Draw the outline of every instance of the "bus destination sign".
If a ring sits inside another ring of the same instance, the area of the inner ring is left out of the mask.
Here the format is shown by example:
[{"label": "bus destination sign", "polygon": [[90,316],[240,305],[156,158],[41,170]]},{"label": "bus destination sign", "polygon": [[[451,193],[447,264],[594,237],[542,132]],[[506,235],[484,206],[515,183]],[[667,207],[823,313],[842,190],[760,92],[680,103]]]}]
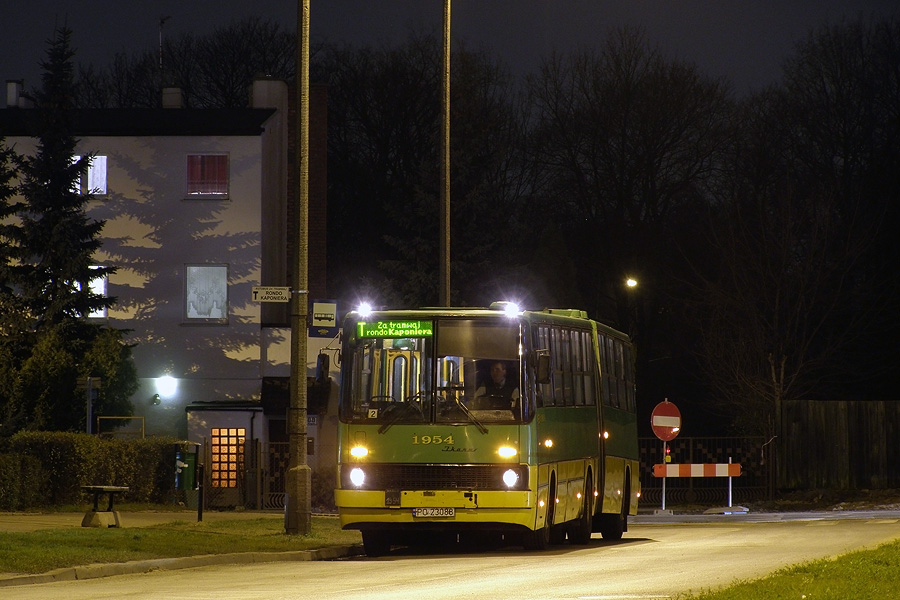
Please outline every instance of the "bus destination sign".
[{"label": "bus destination sign", "polygon": [[428,320],[424,321],[416,320],[391,320],[391,321],[357,322],[357,335],[361,338],[398,338],[429,337],[433,337],[433,326],[432,321]]}]

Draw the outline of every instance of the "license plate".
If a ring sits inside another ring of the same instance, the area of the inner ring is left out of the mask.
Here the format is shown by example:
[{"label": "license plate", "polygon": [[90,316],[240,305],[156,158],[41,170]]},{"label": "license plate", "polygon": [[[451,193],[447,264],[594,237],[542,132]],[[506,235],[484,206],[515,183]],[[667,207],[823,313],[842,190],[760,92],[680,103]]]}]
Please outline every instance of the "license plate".
[{"label": "license plate", "polygon": [[451,507],[442,507],[440,508],[413,508],[412,513],[414,517],[455,517],[455,508]]}]

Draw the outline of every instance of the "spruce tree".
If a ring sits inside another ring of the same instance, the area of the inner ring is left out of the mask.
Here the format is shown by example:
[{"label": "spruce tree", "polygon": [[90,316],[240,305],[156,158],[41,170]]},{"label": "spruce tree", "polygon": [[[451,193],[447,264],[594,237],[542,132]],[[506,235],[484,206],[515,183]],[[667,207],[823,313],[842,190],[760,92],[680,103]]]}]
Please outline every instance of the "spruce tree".
[{"label": "spruce tree", "polygon": [[[130,416],[134,409],[129,399],[139,386],[130,348],[123,340],[123,332],[92,322],[87,317],[94,311],[112,306],[116,300],[92,292],[90,281],[110,275],[114,269],[94,265],[94,254],[102,245],[100,234],[105,223],[89,218],[86,209],[93,196],[81,191],[81,182],[93,156],[75,157],[78,140],[74,136],[75,92],[71,30],[63,26],[48,43],[41,88],[36,95],[36,148],[32,155],[11,157],[17,169],[19,203],[0,203],[0,209],[17,218],[17,222],[1,231],[3,243],[2,287],[21,316],[0,334],[0,369],[5,383],[0,383],[0,437],[22,429],[85,431],[86,394],[77,384],[89,376],[102,382],[99,396],[93,404],[94,414]],[[3,173],[0,169],[0,201],[2,197]]]},{"label": "spruce tree", "polygon": [[92,159],[90,155],[75,160],[76,139],[73,134],[75,92],[73,59],[74,53],[70,46],[71,30],[64,27],[57,30],[53,39],[49,41],[48,57],[43,63],[42,88],[35,94],[38,117],[37,147],[34,155],[22,158],[20,162],[21,190],[25,205],[21,213],[21,231],[18,280],[21,286],[21,294],[28,307],[35,329],[58,324],[67,319],[83,317],[94,311],[111,305],[113,300],[91,292],[89,281],[106,276],[112,271],[107,268],[92,268],[92,256],[101,246],[100,234],[104,223],[89,218],[84,210],[92,198],[90,193],[82,193],[80,183]]}]

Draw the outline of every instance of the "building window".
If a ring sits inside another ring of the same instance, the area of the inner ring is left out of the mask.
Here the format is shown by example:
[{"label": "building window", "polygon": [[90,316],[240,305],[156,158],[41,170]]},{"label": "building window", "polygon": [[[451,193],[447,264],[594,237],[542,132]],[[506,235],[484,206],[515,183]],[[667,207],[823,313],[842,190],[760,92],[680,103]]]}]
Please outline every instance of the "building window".
[{"label": "building window", "polygon": [[239,475],[242,471],[244,466],[244,446],[246,434],[246,428],[212,428],[211,433],[211,483],[213,488],[238,488]]},{"label": "building window", "polygon": [[[107,195],[107,156],[103,155],[95,155],[91,160],[86,173],[79,180],[74,191],[84,194],[90,194],[96,196],[103,196]],[[80,160],[81,156],[77,155],[73,157],[73,162]]]},{"label": "building window", "polygon": [[[96,295],[104,298],[108,298],[108,275],[102,275],[102,276],[91,279],[88,285],[91,292]],[[106,306],[101,308],[93,311],[88,316],[88,318],[97,319],[105,319],[108,315]],[[99,266],[92,266],[91,269],[99,269]]]},{"label": "building window", "polygon": [[[104,298],[108,297],[108,275],[104,274],[99,276],[92,276],[88,283],[88,288],[93,295]],[[90,312],[86,317],[93,319],[104,319],[108,316],[106,307],[104,307]],[[74,288],[79,291],[82,290],[82,282],[76,280],[73,284]],[[104,268],[98,265],[88,267],[93,270]]]},{"label": "building window", "polygon": [[228,310],[228,296],[227,292],[228,270],[227,265],[188,265],[186,269],[185,286],[186,295],[185,300],[185,318],[189,321],[223,321],[227,318]]},{"label": "building window", "polygon": [[212,196],[216,197],[227,196],[228,192],[228,156],[223,154],[215,155],[187,155],[187,196]]}]

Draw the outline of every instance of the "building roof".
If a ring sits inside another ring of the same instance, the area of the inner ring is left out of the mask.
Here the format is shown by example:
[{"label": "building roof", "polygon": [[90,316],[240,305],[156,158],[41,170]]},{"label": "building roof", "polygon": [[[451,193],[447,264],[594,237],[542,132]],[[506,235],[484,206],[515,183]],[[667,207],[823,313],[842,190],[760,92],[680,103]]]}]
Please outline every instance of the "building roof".
[{"label": "building roof", "polygon": [[[73,111],[73,133],[76,137],[97,136],[259,136],[263,131],[263,123],[277,111],[269,108],[217,109],[185,109],[173,108],[146,109],[134,108],[130,109],[80,109]],[[0,111],[0,137],[24,136],[33,138],[36,134],[39,109],[8,108]]]}]

